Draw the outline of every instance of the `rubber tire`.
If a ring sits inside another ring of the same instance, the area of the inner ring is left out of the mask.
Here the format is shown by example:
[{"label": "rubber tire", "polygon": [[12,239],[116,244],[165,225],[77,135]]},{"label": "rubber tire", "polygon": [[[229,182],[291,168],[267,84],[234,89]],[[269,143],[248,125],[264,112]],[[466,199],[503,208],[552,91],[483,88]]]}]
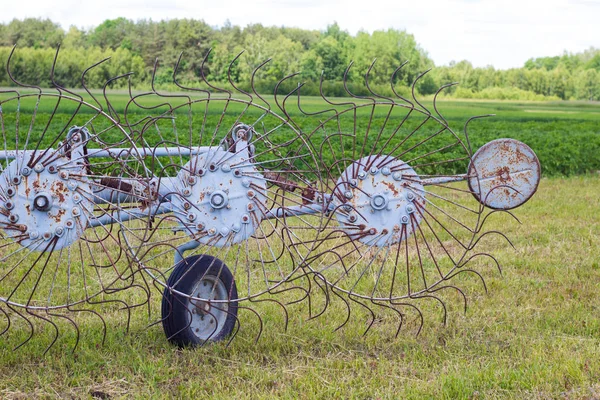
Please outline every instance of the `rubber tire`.
[{"label": "rubber tire", "polygon": [[[175,266],[168,280],[167,285],[163,292],[162,305],[162,323],[164,331],[169,341],[181,347],[203,345],[204,340],[195,335],[189,325],[187,304],[188,298],[172,292],[170,288],[189,295],[200,279],[207,275],[217,276],[220,272],[219,279],[229,291],[230,298],[237,299],[237,288],[231,271],[220,259],[207,255],[196,255],[184,259]],[[228,302],[228,314],[222,329],[207,340],[215,342],[223,340],[229,336],[235,327],[238,308],[237,301]],[[175,284],[186,273],[186,278]]]}]

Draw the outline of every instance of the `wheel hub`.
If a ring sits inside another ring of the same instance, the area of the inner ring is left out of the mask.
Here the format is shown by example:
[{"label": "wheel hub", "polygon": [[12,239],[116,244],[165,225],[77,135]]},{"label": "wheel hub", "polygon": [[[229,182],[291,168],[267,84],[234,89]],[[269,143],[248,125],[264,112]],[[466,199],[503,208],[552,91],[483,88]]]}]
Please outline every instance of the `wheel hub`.
[{"label": "wheel hub", "polygon": [[227,289],[221,280],[216,277],[211,275],[207,275],[195,286],[192,292],[193,297],[189,299],[188,304],[189,325],[195,335],[202,339],[207,339],[218,334],[218,330],[223,329],[227,317],[228,305],[226,302],[220,302],[213,307],[211,305],[211,300],[215,300],[220,301],[227,300]]},{"label": "wheel hub", "polygon": [[[4,194],[0,207],[0,224],[6,233],[22,246],[38,251],[49,248],[42,243],[55,238],[56,244],[50,247],[56,250],[70,246],[82,235],[88,220],[88,215],[93,209],[93,203],[83,195],[91,192],[91,187],[84,175],[85,171],[78,165],[73,165],[68,158],[62,157],[47,165],[38,164],[32,169],[25,166],[30,156],[24,153],[12,162],[0,175],[0,193]],[[70,177],[68,172],[78,175],[77,179]]]},{"label": "wheel hub", "polygon": [[389,156],[367,156],[350,165],[342,174],[337,182],[338,198],[341,198],[340,211],[336,213],[336,217],[342,228],[348,235],[357,236],[357,227],[368,234],[361,236],[358,240],[365,244],[377,246],[385,246],[402,241],[412,234],[423,217],[422,213],[425,207],[424,189],[416,172],[409,166],[401,161]]},{"label": "wheel hub", "polygon": [[265,181],[262,175],[248,159],[246,152],[233,153],[219,148],[215,148],[191,159],[178,175],[176,191],[181,194],[172,198],[174,211],[180,215],[181,224],[189,235],[199,242],[219,247],[246,240],[253,234],[265,211],[266,193]]}]

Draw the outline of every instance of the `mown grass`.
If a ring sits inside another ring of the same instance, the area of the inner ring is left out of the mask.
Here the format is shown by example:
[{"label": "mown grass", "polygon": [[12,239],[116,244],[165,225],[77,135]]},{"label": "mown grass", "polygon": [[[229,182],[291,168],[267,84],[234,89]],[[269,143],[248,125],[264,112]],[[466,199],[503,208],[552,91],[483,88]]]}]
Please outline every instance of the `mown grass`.
[{"label": "mown grass", "polygon": [[600,237],[600,180],[594,176],[564,179],[543,179],[537,195],[523,208],[517,211],[521,226],[504,217],[495,219],[492,228],[500,228],[511,237],[517,250],[498,240],[487,244],[502,263],[502,276],[491,266],[483,269],[489,293],[468,279],[459,284],[468,290],[470,306],[466,314],[462,313],[458,297],[448,298],[449,322],[445,328],[440,320],[440,308],[426,309],[426,326],[418,338],[410,326],[403,329],[395,340],[393,317],[384,313],[365,337],[360,336],[366,327],[367,315],[355,309],[348,325],[337,332],[332,332],[343,311],[343,305],[334,302],[323,317],[308,322],[306,304],[290,307],[290,325],[286,333],[281,310],[269,304],[258,307],[264,319],[264,332],[257,344],[253,342],[259,328],[257,320],[241,310],[242,329],[231,345],[218,344],[196,349],[179,350],[168,344],[159,325],[147,329],[148,317],[142,309],[134,313],[129,334],[125,334],[126,313],[115,308],[106,310],[109,328],[106,343],[101,347],[101,324],[97,318],[79,316],[83,336],[75,353],[70,352],[75,333],[69,331],[47,355],[41,355],[52,334],[49,328],[17,352],[11,347],[27,336],[25,328],[2,339],[0,392],[3,397],[85,397],[105,395],[111,397],[165,397],[266,398],[276,396],[292,398],[597,398],[600,394],[600,297],[598,293],[600,275],[597,248]]}]

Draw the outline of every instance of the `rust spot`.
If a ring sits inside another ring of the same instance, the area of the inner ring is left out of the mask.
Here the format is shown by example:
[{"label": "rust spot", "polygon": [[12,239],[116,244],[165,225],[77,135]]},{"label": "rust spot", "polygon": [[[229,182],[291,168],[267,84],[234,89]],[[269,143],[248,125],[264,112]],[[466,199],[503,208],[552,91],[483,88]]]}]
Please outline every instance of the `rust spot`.
[{"label": "rust spot", "polygon": [[505,183],[509,181],[511,181],[510,172],[508,166],[503,166],[496,171],[496,176],[499,178],[500,182]]},{"label": "rust spot", "polygon": [[60,209],[56,215],[50,215],[50,219],[51,218],[55,220],[55,222],[60,223],[64,214],[65,214],[65,210],[64,209]]},{"label": "rust spot", "polygon": [[302,191],[302,199],[303,205],[309,204],[315,200],[316,189],[315,188],[311,186],[306,186]]},{"label": "rust spot", "polygon": [[51,188],[51,192],[57,196],[60,203],[66,202],[65,201],[65,193],[68,189],[66,188],[64,183],[61,181],[55,181],[52,186]]},{"label": "rust spot", "polygon": [[399,195],[398,190],[397,190],[395,185],[391,182],[385,182],[384,180],[383,184],[389,188],[392,192],[394,196],[395,197]]},{"label": "rust spot", "polygon": [[130,184],[121,180],[121,179],[109,177],[105,177],[100,180],[100,185],[104,186],[108,188],[112,188],[118,190],[128,193],[132,193],[133,189],[133,185]]}]

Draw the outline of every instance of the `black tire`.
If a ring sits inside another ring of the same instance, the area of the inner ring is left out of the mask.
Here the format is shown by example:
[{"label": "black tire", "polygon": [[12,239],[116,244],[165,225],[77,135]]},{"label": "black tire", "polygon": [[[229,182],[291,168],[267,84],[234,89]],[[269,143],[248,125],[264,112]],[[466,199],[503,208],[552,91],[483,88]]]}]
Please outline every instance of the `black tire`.
[{"label": "black tire", "polygon": [[[220,260],[208,255],[197,255],[186,258],[176,265],[168,280],[167,285],[163,292],[162,307],[162,323],[164,331],[169,341],[181,347],[201,345],[207,341],[219,341],[228,337],[235,327],[238,308],[237,300],[224,303],[214,303],[214,307],[208,306],[208,313],[190,311],[190,308],[198,310],[198,306],[194,307],[189,296],[197,295],[193,291],[201,285],[206,286],[206,282],[218,282],[220,290],[219,300],[234,300],[238,298],[236,285],[232,274],[228,267]],[[204,322],[205,316],[215,327],[208,330],[209,326],[197,319],[201,318]],[[207,329],[202,328],[199,335],[197,323],[204,324]],[[173,292],[173,290],[186,294],[186,296]]]}]

